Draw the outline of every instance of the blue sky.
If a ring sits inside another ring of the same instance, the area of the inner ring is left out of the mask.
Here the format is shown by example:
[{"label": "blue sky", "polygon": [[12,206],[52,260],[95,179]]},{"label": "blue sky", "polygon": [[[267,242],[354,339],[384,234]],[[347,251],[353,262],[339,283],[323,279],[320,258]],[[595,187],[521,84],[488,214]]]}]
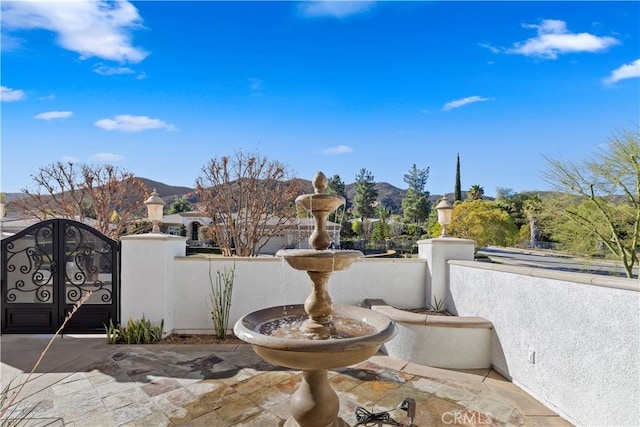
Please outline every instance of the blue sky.
[{"label": "blue sky", "polygon": [[43,166],[58,161],[113,164],[142,177],[177,185],[192,186],[202,167],[210,158],[240,150],[258,153],[288,164],[298,177],[310,179],[318,169],[352,183],[361,167],[370,170],[376,179],[406,189],[403,176],[413,165],[431,168],[427,188],[433,195],[454,191],[456,154],[460,152],[462,188],[483,185],[486,195],[494,195],[497,186],[521,191],[550,189],[540,177],[546,157],[583,160],[619,129],[637,129],[640,122],[640,2],[459,2],[455,1],[407,2],[207,2],[49,2],[1,2],[2,192],[16,192],[32,183],[30,176]]}]

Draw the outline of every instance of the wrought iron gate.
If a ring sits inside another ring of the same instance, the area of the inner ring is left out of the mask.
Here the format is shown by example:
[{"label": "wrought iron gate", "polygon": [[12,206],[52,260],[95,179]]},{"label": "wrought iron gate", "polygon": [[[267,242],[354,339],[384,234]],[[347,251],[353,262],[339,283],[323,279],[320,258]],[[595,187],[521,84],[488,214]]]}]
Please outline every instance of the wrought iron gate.
[{"label": "wrought iron gate", "polygon": [[64,219],[52,219],[34,225],[1,242],[1,257],[2,333],[54,333],[59,328],[74,305],[90,292],[90,296],[68,322],[63,333],[102,333],[111,318],[115,325],[119,320],[119,243],[81,222]]}]

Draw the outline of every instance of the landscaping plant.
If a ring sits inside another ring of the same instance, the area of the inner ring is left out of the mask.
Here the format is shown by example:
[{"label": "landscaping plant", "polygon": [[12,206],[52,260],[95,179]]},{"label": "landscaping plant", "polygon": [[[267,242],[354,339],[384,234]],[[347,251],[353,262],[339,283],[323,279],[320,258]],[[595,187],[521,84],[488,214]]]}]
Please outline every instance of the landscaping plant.
[{"label": "landscaping plant", "polygon": [[116,325],[110,320],[109,325],[105,326],[108,344],[149,344],[159,342],[162,338],[164,322],[163,319],[158,327],[154,325],[143,315],[141,320],[135,320],[130,317],[126,326]]},{"label": "landscaping plant", "polygon": [[222,270],[216,270],[215,284],[211,270],[211,260],[209,266],[209,275],[211,290],[210,298],[211,304],[211,312],[215,336],[221,339],[225,338],[228,324],[230,311],[233,287],[235,276],[235,262],[232,267],[226,267]]},{"label": "landscaping plant", "polygon": [[437,312],[444,311],[445,307],[444,302],[444,298],[439,300],[438,299],[434,294],[434,304],[432,305],[432,309]]}]

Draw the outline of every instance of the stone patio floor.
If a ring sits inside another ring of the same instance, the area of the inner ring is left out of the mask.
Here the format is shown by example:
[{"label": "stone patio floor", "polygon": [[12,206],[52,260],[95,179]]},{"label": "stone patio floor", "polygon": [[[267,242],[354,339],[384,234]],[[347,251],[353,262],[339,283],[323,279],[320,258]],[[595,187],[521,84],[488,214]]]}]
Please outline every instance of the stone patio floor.
[{"label": "stone patio floor", "polygon": [[[273,366],[261,360],[246,344],[196,345],[107,345],[105,337],[58,336],[34,374],[29,377],[14,406],[3,418],[25,418],[27,426],[208,426],[281,426],[289,416],[288,399],[301,380],[301,372]],[[355,410],[360,406],[371,412],[388,411],[397,407],[406,397],[416,400],[415,426],[571,426],[566,421],[491,369],[456,371],[426,367],[378,354],[365,363],[329,372],[330,381],[340,400],[340,416],[352,426],[357,425]],[[3,335],[0,339],[2,387],[15,387],[25,380],[51,336],[25,335]],[[408,425],[409,421],[404,410],[393,410],[388,414],[401,425]],[[391,425],[372,423],[368,425]]]}]

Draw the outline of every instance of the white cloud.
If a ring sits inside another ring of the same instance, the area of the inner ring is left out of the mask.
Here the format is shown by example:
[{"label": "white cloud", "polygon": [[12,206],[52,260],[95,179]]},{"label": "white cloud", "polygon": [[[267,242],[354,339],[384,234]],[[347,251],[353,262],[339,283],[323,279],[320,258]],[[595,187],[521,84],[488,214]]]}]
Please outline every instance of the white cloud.
[{"label": "white cloud", "polygon": [[609,47],[619,43],[617,39],[607,36],[601,37],[588,33],[571,33],[567,28],[565,21],[558,20],[544,19],[539,25],[533,24],[523,24],[523,28],[531,28],[537,30],[537,36],[524,41],[515,43],[513,48],[507,50],[508,53],[521,54],[527,56],[541,57],[547,59],[556,59],[559,54],[577,52],[595,52],[604,50]]},{"label": "white cloud", "polygon": [[94,67],[94,71],[98,74],[107,76],[114,75],[130,74],[134,74],[135,72],[134,70],[128,67],[118,66],[120,67],[114,67],[106,66],[102,64],[98,64]]},{"label": "white cloud", "polygon": [[376,2],[363,0],[359,1],[346,1],[325,0],[321,1],[305,1],[298,6],[298,10],[301,15],[305,17],[330,17],[343,18],[360,13],[364,12],[372,8],[375,3]]},{"label": "white cloud", "polygon": [[3,102],[12,102],[21,100],[25,98],[25,94],[24,91],[10,88],[5,86],[0,86],[0,100]]},{"label": "white cloud", "polygon": [[35,119],[46,120],[59,119],[63,119],[68,118],[73,116],[73,112],[69,111],[49,111],[51,112],[46,112],[38,114],[34,117]]},{"label": "white cloud", "polygon": [[81,59],[96,57],[117,61],[140,62],[147,56],[147,52],[132,45],[130,32],[134,29],[142,28],[142,20],[136,8],[129,1],[81,0],[60,2],[54,1],[22,0],[2,3],[1,23],[4,32],[15,30],[44,29],[56,33],[56,43],[66,49],[80,54]]},{"label": "white cloud", "polygon": [[337,145],[339,146],[330,147],[322,151],[322,154],[329,155],[337,155],[349,153],[354,151],[352,147],[345,145]]},{"label": "white cloud", "polygon": [[108,163],[117,162],[124,159],[124,156],[112,153],[98,153],[91,156],[90,159],[97,162]]},{"label": "white cloud", "polygon": [[488,101],[492,98],[488,98],[479,96],[471,96],[468,97],[452,101],[445,104],[442,109],[444,111],[448,111],[452,109],[457,108],[469,104],[477,102]]},{"label": "white cloud", "polygon": [[479,47],[480,46],[491,51],[492,52],[498,54],[496,53],[500,53],[504,50],[486,43],[479,43]]},{"label": "white cloud", "polygon": [[604,81],[607,84],[611,84],[617,82],[621,80],[632,78],[636,78],[640,77],[640,58],[630,63],[625,64],[618,68],[612,71],[609,77],[605,78]]},{"label": "white cloud", "polygon": [[118,115],[111,119],[103,119],[93,122],[96,126],[106,130],[116,130],[126,132],[139,132],[147,130],[162,129],[169,131],[176,130],[174,126],[167,123],[161,120],[152,118],[145,116]]}]

